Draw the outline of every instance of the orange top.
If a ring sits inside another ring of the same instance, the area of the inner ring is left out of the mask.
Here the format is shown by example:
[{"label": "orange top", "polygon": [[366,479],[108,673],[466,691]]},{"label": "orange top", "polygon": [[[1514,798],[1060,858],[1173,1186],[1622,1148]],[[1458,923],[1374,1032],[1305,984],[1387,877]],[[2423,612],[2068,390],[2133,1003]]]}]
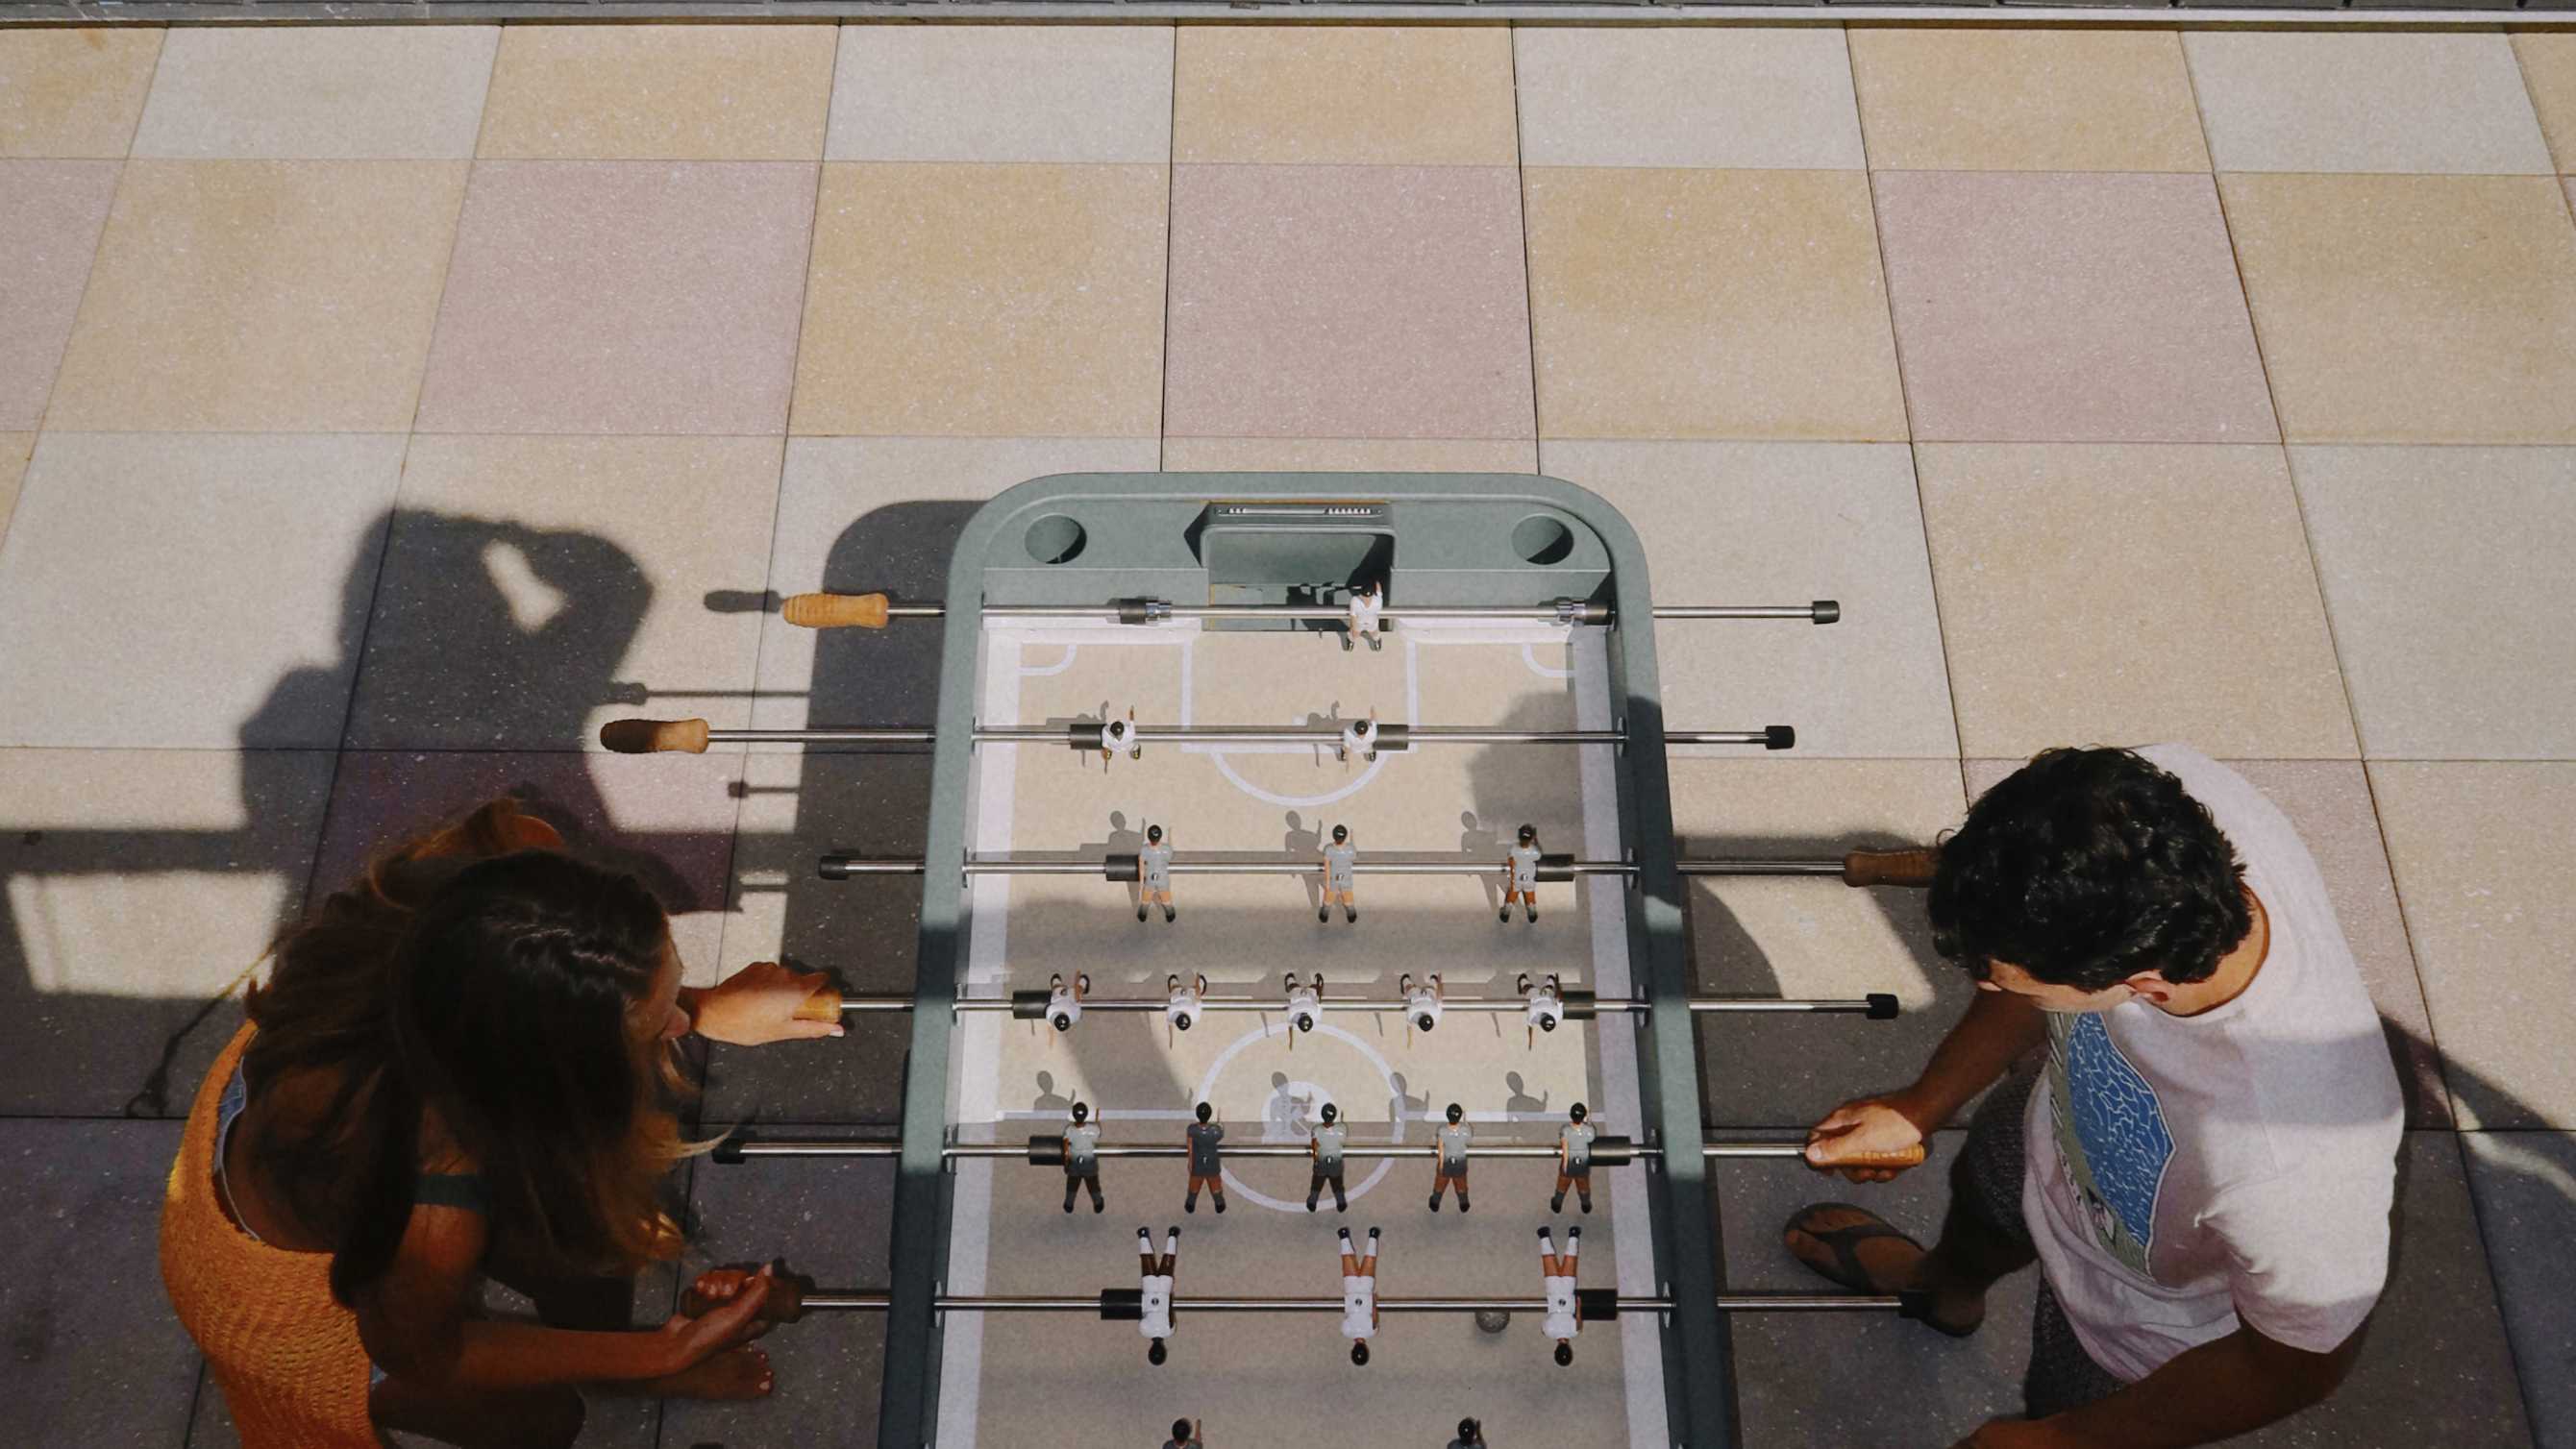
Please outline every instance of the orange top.
[{"label": "orange top", "polygon": [[218,1110],[225,1088],[257,1027],[246,1024],[219,1056],[194,1101],[168,1185],[160,1232],[160,1260],[165,1285],[182,1325],[206,1356],[239,1429],[244,1449],[381,1449],[368,1409],[371,1363],[352,1312],[334,1300],[328,1283],[329,1253],[288,1251],[257,1241],[235,1225],[218,1202],[214,1176]]}]

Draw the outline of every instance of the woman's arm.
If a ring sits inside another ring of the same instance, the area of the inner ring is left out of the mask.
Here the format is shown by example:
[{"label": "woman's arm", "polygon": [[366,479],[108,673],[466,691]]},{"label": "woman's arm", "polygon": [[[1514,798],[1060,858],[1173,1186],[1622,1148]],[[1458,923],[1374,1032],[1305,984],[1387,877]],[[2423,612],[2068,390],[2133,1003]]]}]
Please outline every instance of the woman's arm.
[{"label": "woman's arm", "polygon": [[749,1047],[779,1041],[842,1036],[845,1030],[839,1020],[799,1019],[796,1011],[829,983],[823,973],[799,973],[773,962],[754,962],[712,988],[681,988],[677,998],[679,1009],[688,1014],[697,1033],[712,1040]]},{"label": "woman's arm", "polygon": [[758,1335],[755,1319],[768,1290],[765,1276],[704,1317],[675,1317],[658,1330],[622,1332],[579,1331],[474,1316],[470,1303],[488,1240],[487,1224],[479,1212],[437,1205],[416,1205],[388,1274],[360,1294],[355,1310],[362,1341],[374,1362],[389,1373],[441,1390],[490,1390],[657,1378],[681,1372],[717,1352]]}]

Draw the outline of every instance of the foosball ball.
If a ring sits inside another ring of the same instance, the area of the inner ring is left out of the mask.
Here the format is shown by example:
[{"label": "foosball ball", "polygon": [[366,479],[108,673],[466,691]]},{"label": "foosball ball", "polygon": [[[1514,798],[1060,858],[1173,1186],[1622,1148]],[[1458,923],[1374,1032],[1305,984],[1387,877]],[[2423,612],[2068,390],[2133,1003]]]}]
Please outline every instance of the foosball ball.
[{"label": "foosball ball", "polygon": [[1693,994],[1684,888],[1691,875],[1807,875],[1862,886],[1924,884],[1930,851],[1858,851],[1833,859],[1677,858],[1668,796],[1667,747],[1794,749],[1793,725],[1668,728],[1658,701],[1654,621],[1765,628],[1834,624],[1836,604],[1657,607],[1635,531],[1603,500],[1557,479],[1485,474],[1093,474],[1033,479],[994,498],[964,528],[941,602],[809,593],[785,600],[785,619],[812,628],[945,631],[937,714],[919,728],[720,730],[694,720],[613,722],[602,741],[635,753],[765,741],[931,750],[933,812],[920,856],[825,855],[818,874],[851,889],[921,889],[918,984],[909,996],[824,993],[812,1014],[909,1013],[901,1137],[858,1140],[735,1133],[717,1161],[880,1156],[896,1164],[890,1281],[778,1295],[778,1311],[886,1314],[880,1444],[1156,1443],[1173,1416],[1261,1425],[1245,1442],[1441,1443],[1463,1415],[1529,1444],[1736,1445],[1729,1316],[1739,1312],[1914,1311],[1904,1296],[1728,1293],[1720,1277],[1707,1163],[1716,1158],[1802,1158],[1804,1141],[1711,1140],[1703,1124],[1697,1022],[1788,1011],[1893,1018],[1894,996],[1792,1001]]}]

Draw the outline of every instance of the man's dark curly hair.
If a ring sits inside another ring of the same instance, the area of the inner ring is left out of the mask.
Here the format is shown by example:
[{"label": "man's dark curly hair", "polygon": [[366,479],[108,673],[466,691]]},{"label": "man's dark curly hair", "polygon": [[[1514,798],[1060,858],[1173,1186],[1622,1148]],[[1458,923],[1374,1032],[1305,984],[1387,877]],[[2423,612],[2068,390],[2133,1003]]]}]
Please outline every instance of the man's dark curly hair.
[{"label": "man's dark curly hair", "polygon": [[2180,985],[2205,979],[2251,929],[2240,861],[2207,809],[2187,794],[2178,779],[2127,749],[2059,748],[2042,753],[1978,799],[1961,828],[1942,844],[1927,904],[1936,949],[1983,980],[1994,961],[2010,962],[2045,983],[2098,992],[2149,969]]}]

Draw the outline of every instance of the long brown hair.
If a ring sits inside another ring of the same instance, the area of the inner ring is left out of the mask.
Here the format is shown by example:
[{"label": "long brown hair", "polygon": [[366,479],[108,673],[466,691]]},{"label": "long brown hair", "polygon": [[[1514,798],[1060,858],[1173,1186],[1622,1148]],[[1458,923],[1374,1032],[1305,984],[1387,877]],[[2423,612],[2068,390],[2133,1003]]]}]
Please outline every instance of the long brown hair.
[{"label": "long brown hair", "polygon": [[688,1094],[669,1045],[632,1022],[636,1007],[650,997],[668,945],[666,913],[640,881],[552,850],[518,848],[553,834],[505,799],[485,805],[457,825],[395,848],[280,941],[270,981],[249,995],[256,1032],[243,1065],[253,1093],[286,1078],[333,1083],[320,1111],[273,1123],[251,1147],[295,1216],[333,1241],[333,1291],[344,1303],[388,1270],[408,1222],[422,1166],[424,1114],[434,1115],[479,1174],[492,1200],[491,1235],[522,1263],[557,1273],[625,1273],[678,1252],[681,1234],[657,1195],[666,1168],[689,1151],[670,1106]]}]

